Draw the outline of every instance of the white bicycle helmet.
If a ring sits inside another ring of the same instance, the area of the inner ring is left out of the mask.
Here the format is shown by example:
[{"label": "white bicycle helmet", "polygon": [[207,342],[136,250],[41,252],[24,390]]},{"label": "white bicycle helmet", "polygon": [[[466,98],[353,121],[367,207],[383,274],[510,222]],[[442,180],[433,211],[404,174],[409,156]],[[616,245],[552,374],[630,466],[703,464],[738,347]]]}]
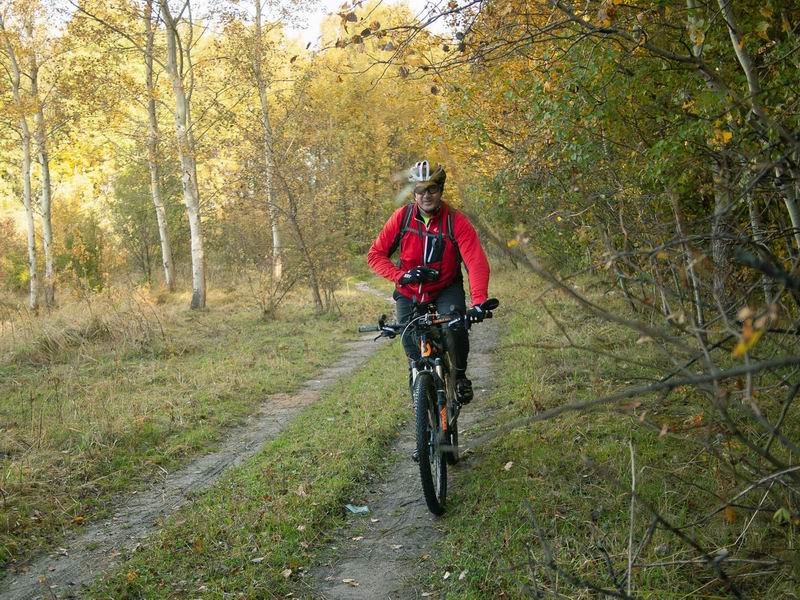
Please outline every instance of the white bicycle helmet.
[{"label": "white bicycle helmet", "polygon": [[428,183],[432,185],[438,185],[443,189],[446,178],[446,173],[444,169],[441,165],[436,165],[436,169],[432,170],[430,164],[426,159],[418,162],[409,169],[408,181],[413,184],[424,183]]}]

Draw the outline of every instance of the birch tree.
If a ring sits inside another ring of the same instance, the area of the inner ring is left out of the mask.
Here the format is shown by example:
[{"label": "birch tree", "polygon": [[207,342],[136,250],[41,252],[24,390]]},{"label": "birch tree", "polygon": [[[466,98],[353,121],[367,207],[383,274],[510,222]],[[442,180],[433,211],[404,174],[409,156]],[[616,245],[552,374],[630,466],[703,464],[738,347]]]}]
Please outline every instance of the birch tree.
[{"label": "birch tree", "polygon": [[43,289],[45,306],[50,307],[55,303],[55,289],[52,216],[52,188],[46,124],[44,113],[44,104],[39,91],[39,79],[40,67],[37,57],[37,44],[33,43],[34,37],[33,22],[31,18],[26,24],[27,37],[32,43],[28,50],[29,60],[29,73],[31,89],[31,99],[34,104],[34,137],[36,144],[41,180],[41,195],[40,210],[42,226],[42,238],[44,254],[44,284]]},{"label": "birch tree", "polygon": [[280,231],[278,225],[277,211],[274,200],[274,172],[273,133],[270,118],[270,109],[267,95],[268,85],[262,69],[263,57],[262,12],[261,0],[254,0],[255,8],[255,35],[253,53],[253,74],[259,96],[263,142],[264,182],[266,193],[266,199],[272,234],[272,270],[273,278],[276,282],[280,280],[282,275],[282,251]]},{"label": "birch tree", "polygon": [[8,70],[15,109],[18,113],[18,123],[21,146],[20,176],[22,192],[22,200],[25,210],[28,256],[29,290],[28,306],[32,310],[38,310],[39,294],[34,209],[31,184],[31,164],[32,160],[31,147],[32,138],[27,115],[30,105],[30,94],[25,92],[22,87],[22,73],[18,56],[19,51],[14,42],[19,40],[19,36],[14,36],[6,27],[5,15],[0,11],[0,32],[5,56],[8,62]]},{"label": "birch tree", "polygon": [[[206,282],[204,249],[200,210],[200,195],[197,177],[195,145],[191,130],[190,102],[186,91],[185,78],[190,67],[192,45],[190,40],[182,41],[178,26],[178,20],[173,16],[167,0],[159,0],[162,15],[165,25],[167,44],[167,58],[166,69],[171,80],[174,94],[175,106],[174,114],[177,144],[181,164],[183,196],[190,228],[192,273],[192,308],[204,308],[206,303]],[[178,14],[188,13],[188,28],[192,27],[190,1],[186,0]]]},{"label": "birch tree", "polygon": [[170,291],[175,291],[175,271],[169,237],[166,214],[161,192],[159,174],[159,156],[158,152],[159,138],[156,104],[156,93],[154,81],[154,40],[155,36],[153,18],[153,0],[145,0],[143,16],[146,37],[144,54],[146,75],[148,120],[148,163],[150,174],[150,181],[151,195],[157,218],[162,262],[165,284]]}]

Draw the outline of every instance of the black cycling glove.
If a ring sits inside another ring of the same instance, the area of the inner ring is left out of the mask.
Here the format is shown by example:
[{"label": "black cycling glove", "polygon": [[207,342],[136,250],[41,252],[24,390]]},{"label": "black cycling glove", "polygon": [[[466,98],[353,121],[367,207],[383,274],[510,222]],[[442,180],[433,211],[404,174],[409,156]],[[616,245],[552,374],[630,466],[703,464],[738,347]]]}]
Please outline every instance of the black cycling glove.
[{"label": "black cycling glove", "polygon": [[411,269],[402,276],[399,281],[403,285],[414,283],[421,283],[435,281],[439,276],[439,271],[430,267],[418,266]]},{"label": "black cycling glove", "polygon": [[482,322],[486,316],[486,311],[482,309],[480,305],[475,305],[467,311],[466,316],[467,320],[472,323]]}]

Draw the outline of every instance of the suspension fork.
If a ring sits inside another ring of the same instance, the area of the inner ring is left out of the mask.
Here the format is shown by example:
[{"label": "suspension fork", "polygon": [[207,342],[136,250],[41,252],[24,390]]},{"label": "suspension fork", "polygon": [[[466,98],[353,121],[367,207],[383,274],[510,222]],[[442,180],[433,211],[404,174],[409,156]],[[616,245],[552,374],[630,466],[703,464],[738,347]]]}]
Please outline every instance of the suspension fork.
[{"label": "suspension fork", "polygon": [[436,388],[437,392],[437,405],[442,431],[446,433],[448,429],[447,400],[446,393],[446,388],[444,384],[444,372],[442,358],[436,358],[434,362],[435,369],[438,379]]},{"label": "suspension fork", "polygon": [[[437,409],[441,425],[442,431],[446,433],[448,429],[447,400],[444,382],[444,370],[442,358],[438,357],[433,360],[434,369],[438,381],[436,382],[437,402]],[[421,356],[423,360],[430,360],[433,353],[433,347],[427,335],[422,335],[419,340]]]}]

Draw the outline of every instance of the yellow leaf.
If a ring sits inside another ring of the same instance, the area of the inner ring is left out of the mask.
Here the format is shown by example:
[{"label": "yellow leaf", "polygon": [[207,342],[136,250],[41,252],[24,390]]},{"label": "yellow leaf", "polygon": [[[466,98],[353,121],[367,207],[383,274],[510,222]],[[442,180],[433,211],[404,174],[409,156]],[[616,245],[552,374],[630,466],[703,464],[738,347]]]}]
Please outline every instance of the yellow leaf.
[{"label": "yellow leaf", "polygon": [[543,85],[543,91],[546,93],[550,93],[552,90],[552,84],[550,81],[546,81]]},{"label": "yellow leaf", "polygon": [[516,239],[510,239],[509,241],[508,239],[507,246],[508,248],[512,248],[519,244],[519,241]]},{"label": "yellow leaf", "polygon": [[773,14],[773,10],[770,6],[766,5],[760,9],[760,14],[767,19],[771,18]]},{"label": "yellow leaf", "polygon": [[666,260],[670,257],[666,251],[661,250],[656,253],[656,258],[660,260]]},{"label": "yellow leaf", "polygon": [[758,341],[763,334],[763,331],[755,331],[748,339],[742,338],[737,344],[732,353],[732,357],[737,358],[742,356],[756,345]]},{"label": "yellow leaf", "polygon": [[126,577],[126,578],[128,582],[132,582],[136,580],[137,579],[139,575],[137,571],[133,570],[127,572]]},{"label": "yellow leaf", "polygon": [[737,516],[736,511],[732,506],[727,506],[724,510],[724,518],[725,522],[729,524],[733,524],[736,520]]}]

